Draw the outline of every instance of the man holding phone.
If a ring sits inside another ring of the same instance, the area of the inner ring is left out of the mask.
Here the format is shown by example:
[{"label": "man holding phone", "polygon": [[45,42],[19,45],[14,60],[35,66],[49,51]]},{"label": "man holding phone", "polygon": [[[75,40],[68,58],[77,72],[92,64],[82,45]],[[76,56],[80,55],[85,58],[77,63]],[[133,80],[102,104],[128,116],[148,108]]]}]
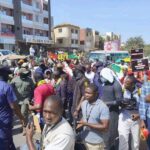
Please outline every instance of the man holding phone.
[{"label": "man holding phone", "polygon": [[[71,127],[67,121],[62,117],[63,111],[63,106],[62,102],[57,95],[53,95],[51,96],[50,96],[45,100],[43,108],[43,116],[45,123],[45,124],[42,135],[41,144],[41,148],[39,149],[46,150],[52,150],[56,149],[61,150],[74,150],[74,146],[75,140],[73,131]],[[34,143],[32,142],[33,134],[33,124],[31,123],[30,125],[29,123],[26,129],[26,137],[27,143],[29,150],[36,150]]]}]

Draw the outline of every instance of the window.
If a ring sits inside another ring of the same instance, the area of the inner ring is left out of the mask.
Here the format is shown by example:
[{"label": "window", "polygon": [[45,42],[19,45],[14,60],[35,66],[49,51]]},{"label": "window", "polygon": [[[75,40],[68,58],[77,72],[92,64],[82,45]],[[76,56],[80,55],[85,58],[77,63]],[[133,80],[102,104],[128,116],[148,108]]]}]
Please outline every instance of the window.
[{"label": "window", "polygon": [[34,34],[33,33],[32,31],[34,30],[30,28],[25,28],[24,26],[23,30],[23,34],[30,35]]},{"label": "window", "polygon": [[78,30],[76,30],[75,33],[78,34]]},{"label": "window", "polygon": [[35,21],[38,22],[39,22],[39,16],[37,14],[35,17]]},{"label": "window", "polygon": [[4,7],[0,7],[0,13],[4,15],[11,16],[13,16],[13,11],[14,10],[10,9]]},{"label": "window", "polygon": [[48,18],[44,18],[43,21],[44,24],[48,24]]},{"label": "window", "polygon": [[78,44],[78,40],[75,40],[75,44]]},{"label": "window", "polygon": [[39,10],[40,6],[39,2],[36,2],[36,8],[38,8]]},{"label": "window", "polygon": [[61,28],[59,29],[58,30],[59,33],[63,31],[62,30]]},{"label": "window", "polygon": [[63,43],[63,39],[57,39],[58,43],[61,44]]},{"label": "window", "polygon": [[71,33],[74,33],[74,29],[71,29]]},{"label": "window", "polygon": [[14,26],[13,25],[1,24],[1,33],[4,34],[10,34],[8,35],[14,34],[15,30],[14,32]]},{"label": "window", "polygon": [[44,4],[43,5],[43,10],[48,11],[48,5]]},{"label": "window", "polygon": [[96,30],[95,35],[99,35],[99,31],[98,33]]},{"label": "window", "polygon": [[80,44],[83,45],[86,43],[84,41],[80,41]]},{"label": "window", "polygon": [[72,38],[71,43],[72,44],[74,44],[74,40]]},{"label": "window", "polygon": [[32,14],[24,13],[22,13],[22,18],[28,20],[33,20],[33,18]]}]

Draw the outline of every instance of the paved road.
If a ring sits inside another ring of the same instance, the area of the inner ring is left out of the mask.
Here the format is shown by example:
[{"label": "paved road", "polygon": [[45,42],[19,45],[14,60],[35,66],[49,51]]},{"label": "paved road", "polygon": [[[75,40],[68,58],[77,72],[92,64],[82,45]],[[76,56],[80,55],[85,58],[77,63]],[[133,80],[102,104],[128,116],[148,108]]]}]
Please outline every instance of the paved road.
[{"label": "paved road", "polygon": [[[13,133],[13,138],[15,145],[17,149],[18,150],[20,149],[18,148],[26,143],[25,135],[24,137],[22,134],[22,129],[20,123],[18,119],[17,120],[15,116],[14,124]],[[146,143],[145,142],[141,142],[140,145],[140,150],[146,150]]]},{"label": "paved road", "polygon": [[25,135],[24,137],[22,134],[22,130],[19,120],[15,118],[14,122],[13,135],[13,139],[16,147],[18,150],[20,146],[26,143]]}]

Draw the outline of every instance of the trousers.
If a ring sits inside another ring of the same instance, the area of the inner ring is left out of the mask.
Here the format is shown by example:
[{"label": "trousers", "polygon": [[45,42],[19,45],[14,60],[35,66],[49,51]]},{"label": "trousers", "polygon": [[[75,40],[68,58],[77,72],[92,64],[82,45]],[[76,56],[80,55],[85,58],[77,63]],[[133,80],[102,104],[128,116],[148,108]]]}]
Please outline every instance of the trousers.
[{"label": "trousers", "polygon": [[139,150],[139,146],[140,138],[139,133],[140,135],[140,129],[139,120],[135,121],[132,120],[130,116],[124,113],[120,113],[119,118],[118,128],[119,136],[119,150],[129,150],[129,134],[131,134],[131,146],[132,150]]}]

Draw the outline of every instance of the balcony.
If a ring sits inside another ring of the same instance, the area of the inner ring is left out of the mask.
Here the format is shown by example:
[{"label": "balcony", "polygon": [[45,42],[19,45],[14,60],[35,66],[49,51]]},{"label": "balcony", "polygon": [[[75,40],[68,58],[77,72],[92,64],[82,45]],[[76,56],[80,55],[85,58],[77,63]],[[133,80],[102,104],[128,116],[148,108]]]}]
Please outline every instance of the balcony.
[{"label": "balcony", "polygon": [[33,28],[33,21],[22,18],[22,26],[24,27]]},{"label": "balcony", "polygon": [[13,16],[8,16],[4,14],[0,13],[0,22],[6,24],[14,25],[14,20]]},{"label": "balcony", "polygon": [[72,39],[79,39],[79,34],[72,33],[71,36]]},{"label": "balcony", "polygon": [[13,8],[13,0],[0,0],[0,5],[8,8]]},{"label": "balcony", "polygon": [[79,44],[71,44],[71,47],[74,48],[79,48]]},{"label": "balcony", "polygon": [[31,13],[35,12],[32,10],[35,8],[31,5],[26,4],[22,2],[21,3],[21,7],[23,12]]},{"label": "balcony", "polygon": [[43,16],[48,18],[48,11],[43,10]]},{"label": "balcony", "polygon": [[37,29],[46,30],[48,31],[49,29],[49,25],[48,24],[44,24],[40,22],[34,22],[33,24],[33,28]]},{"label": "balcony", "polygon": [[43,29],[45,30],[49,30],[49,24],[43,24]]},{"label": "balcony", "polygon": [[7,36],[3,35],[5,36],[1,35],[0,38],[0,43],[5,44],[15,44],[15,35],[13,36]]}]

